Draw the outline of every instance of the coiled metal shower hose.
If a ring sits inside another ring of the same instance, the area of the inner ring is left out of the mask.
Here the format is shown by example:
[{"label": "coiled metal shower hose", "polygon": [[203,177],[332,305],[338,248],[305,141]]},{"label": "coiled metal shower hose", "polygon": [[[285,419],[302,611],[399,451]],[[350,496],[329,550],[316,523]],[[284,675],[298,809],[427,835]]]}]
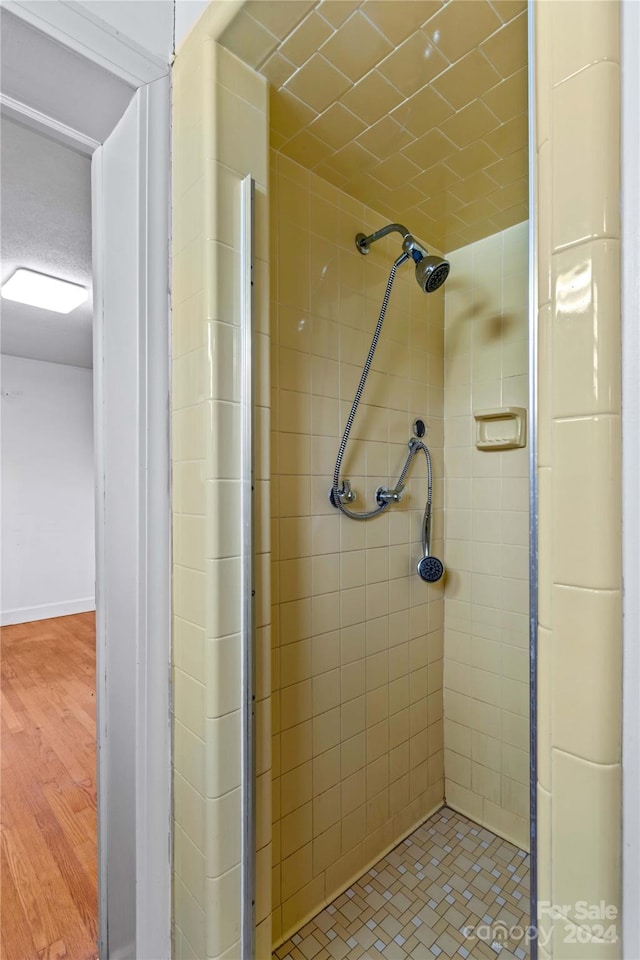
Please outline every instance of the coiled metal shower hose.
[{"label": "coiled metal shower hose", "polygon": [[[353,519],[366,520],[376,516],[388,507],[389,503],[381,503],[373,510],[363,513],[357,513],[350,510],[342,502],[341,497],[344,493],[344,486],[340,490],[340,473],[344,454],[350,433],[369,372],[380,336],[395,276],[398,268],[410,258],[409,253],[403,253],[394,263],[391,269],[384,296],[379,317],[368,354],[339,448],[333,478],[333,483],[331,492],[333,505],[338,507],[342,513]],[[401,476],[401,480],[406,474],[412,455],[410,455]]]}]

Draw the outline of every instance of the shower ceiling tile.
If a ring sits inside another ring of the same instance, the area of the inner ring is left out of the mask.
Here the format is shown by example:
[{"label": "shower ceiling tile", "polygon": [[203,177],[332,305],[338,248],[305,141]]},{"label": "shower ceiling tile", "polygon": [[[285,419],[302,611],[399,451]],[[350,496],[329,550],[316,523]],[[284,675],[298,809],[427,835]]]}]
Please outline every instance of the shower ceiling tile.
[{"label": "shower ceiling tile", "polygon": [[500,81],[500,75],[476,49],[461,59],[433,81],[432,87],[445,98],[455,110],[459,110],[472,101],[481,96]]},{"label": "shower ceiling tile", "polygon": [[349,178],[334,168],[329,166],[325,163],[322,163],[313,169],[317,174],[325,180],[331,185],[345,191]]},{"label": "shower ceiling tile", "polygon": [[400,124],[404,126],[416,137],[420,136],[435,127],[439,126],[442,121],[453,114],[453,109],[430,85],[425,87],[403,103],[391,114]]},{"label": "shower ceiling tile", "polygon": [[497,118],[486,106],[481,100],[475,100],[442,123],[441,129],[444,134],[460,148],[468,145],[475,141],[480,139],[499,125]]},{"label": "shower ceiling tile", "polygon": [[449,187],[461,183],[461,178],[443,162],[439,162],[428,168],[416,178],[414,179],[413,184],[422,192],[426,199],[428,199],[438,195]]},{"label": "shower ceiling tile", "polygon": [[307,129],[303,129],[282,147],[282,153],[306,167],[315,166],[320,162],[327,159],[333,152],[332,148],[315,136]]},{"label": "shower ceiling tile", "polygon": [[515,18],[481,45],[480,50],[503,78],[507,78],[522,67],[522,60],[520,52],[527,43],[528,22],[526,11]]},{"label": "shower ceiling tile", "polygon": [[458,2],[449,3],[429,21],[427,31],[429,36],[452,64],[471,51],[502,25],[499,18],[486,0],[458,0]]},{"label": "shower ceiling tile", "polygon": [[431,165],[444,159],[456,152],[456,147],[439,128],[433,128],[416,140],[403,150],[403,154],[419,166],[422,171],[426,166]]},{"label": "shower ceiling tile", "polygon": [[263,65],[261,69],[262,74],[266,77],[272,87],[278,88],[286,82],[296,69],[294,64],[279,52],[275,51],[267,60]]},{"label": "shower ceiling tile", "polygon": [[317,52],[300,68],[286,84],[286,89],[319,113],[323,111],[338,99],[351,87],[351,81]]},{"label": "shower ceiling tile", "polygon": [[448,193],[442,193],[430,199],[428,203],[428,209],[431,216],[438,221],[444,221],[450,211],[451,204],[455,203],[459,208],[460,204],[453,199]]},{"label": "shower ceiling tile", "polygon": [[392,45],[358,10],[345,23],[321,48],[321,53],[338,69],[354,82],[358,81],[392,51]]},{"label": "shower ceiling tile", "polygon": [[376,70],[373,70],[342,97],[343,104],[368,124],[373,124],[395,108],[404,98],[398,90]]},{"label": "shower ceiling tile", "polygon": [[306,18],[299,25],[280,47],[280,52],[297,66],[301,66],[321,45],[333,32],[332,27],[314,11]]},{"label": "shower ceiling tile", "polygon": [[463,203],[469,203],[496,190],[496,182],[484,171],[480,171],[464,180],[460,180],[458,183],[452,184],[450,192]]},{"label": "shower ceiling tile", "polygon": [[276,94],[272,87],[270,94],[270,122],[271,128],[289,139],[311,123],[318,114],[307,105],[284,89],[281,90]]},{"label": "shower ceiling tile", "polygon": [[270,146],[273,150],[279,151],[287,142],[288,138],[279,133],[272,128],[271,127],[269,140]]},{"label": "shower ceiling tile", "polygon": [[498,209],[491,200],[491,199],[485,196],[472,202],[462,207],[457,210],[457,215],[466,225],[471,226],[474,222],[491,217]]},{"label": "shower ceiling tile", "polygon": [[394,189],[399,187],[420,173],[420,168],[405,156],[399,154],[381,162],[370,171],[373,176],[390,189]]},{"label": "shower ceiling tile", "polygon": [[359,171],[361,175],[366,172],[370,172],[377,162],[376,158],[356,142],[353,142],[333,155],[327,165],[332,167],[348,178],[355,170]]},{"label": "shower ceiling tile", "polygon": [[410,96],[443,71],[448,66],[448,62],[437,49],[424,32],[419,30],[414,33],[379,65],[378,70],[406,96]]},{"label": "shower ceiling tile", "polygon": [[368,128],[358,137],[358,143],[381,160],[385,159],[395,153],[412,139],[411,135],[391,117],[387,116]]},{"label": "shower ceiling tile", "polygon": [[367,174],[355,180],[348,180],[344,190],[361,202],[366,202],[365,198],[371,195],[374,191],[378,191],[379,201],[376,209],[382,211],[381,204],[391,206],[393,203],[393,195],[392,191],[384,186],[370,175]]},{"label": "shower ceiling tile", "polygon": [[528,151],[525,149],[521,149],[493,164],[487,168],[486,173],[502,187],[517,179],[526,178],[528,171]]},{"label": "shower ceiling tile", "polygon": [[364,122],[340,103],[335,103],[313,122],[309,130],[336,151],[350,142],[367,128]]},{"label": "shower ceiling tile", "polygon": [[528,118],[526,112],[505,123],[492,132],[486,135],[485,142],[500,156],[505,157],[519,149],[528,147]]},{"label": "shower ceiling tile", "polygon": [[323,0],[317,8],[319,13],[337,30],[353,12],[360,6],[361,0]]},{"label": "shower ceiling tile", "polygon": [[521,107],[523,99],[527,94],[527,72],[525,67],[481,96],[483,100],[502,122],[510,120],[521,114]]},{"label": "shower ceiling tile", "polygon": [[528,203],[524,201],[502,211],[492,215],[491,219],[497,230],[501,231],[524,221],[528,216]]},{"label": "shower ceiling tile", "polygon": [[407,183],[393,190],[393,203],[397,205],[400,210],[409,210],[418,205],[422,199],[422,194],[412,183]]},{"label": "shower ceiling tile", "polygon": [[447,165],[462,178],[470,175],[479,170],[483,169],[496,160],[496,156],[483,140],[479,140],[461,150],[454,156],[447,159]]},{"label": "shower ceiling tile", "polygon": [[244,10],[259,22],[276,37],[280,39],[288,35],[292,30],[312,9],[315,5],[315,0],[271,0],[267,3],[262,0],[247,0]]},{"label": "shower ceiling tile", "polygon": [[488,196],[495,201],[501,209],[505,209],[518,203],[526,202],[527,198],[528,185],[526,179],[521,179],[511,183],[492,194]]},{"label": "shower ceiling tile", "polygon": [[505,23],[526,10],[527,8],[527,0],[492,0],[492,5],[500,17]]},{"label": "shower ceiling tile", "polygon": [[528,217],[527,17],[525,0],[342,0],[279,0],[275,3],[254,0],[245,6],[223,35],[222,44],[262,72],[271,82],[271,144],[276,150],[317,173],[329,183],[392,220],[405,219],[425,241],[447,251],[492,234]]},{"label": "shower ceiling tile", "polygon": [[366,0],[362,6],[362,11],[394,45],[400,44],[416,29],[432,17],[442,6],[442,0],[394,0],[393,4],[385,0]]}]

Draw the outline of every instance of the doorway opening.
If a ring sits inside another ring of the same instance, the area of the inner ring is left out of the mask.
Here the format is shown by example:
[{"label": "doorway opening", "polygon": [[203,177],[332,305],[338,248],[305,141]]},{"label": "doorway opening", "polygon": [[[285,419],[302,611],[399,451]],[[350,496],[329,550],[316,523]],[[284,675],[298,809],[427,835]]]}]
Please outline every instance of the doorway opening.
[{"label": "doorway opening", "polygon": [[[19,5],[1,11],[3,44],[1,105],[3,118],[79,153],[90,172],[91,250],[89,257],[93,294],[93,376],[93,408],[95,527],[95,683],[97,767],[93,774],[97,804],[97,920],[90,920],[87,957],[169,958],[171,923],[169,673],[170,651],[170,502],[168,414],[169,296],[168,273],[169,92],[168,59],[154,57],[85,9]],[[88,623],[82,623],[85,676],[90,675]],[[31,905],[38,894],[19,876],[22,902]],[[50,184],[50,198],[56,196],[55,184]],[[45,943],[58,946],[53,934]],[[41,230],[37,221],[25,227]]]},{"label": "doorway opening", "polygon": [[97,867],[95,571],[95,483],[93,430],[91,198],[91,159],[35,131],[4,117],[1,122],[2,244],[2,284],[23,268],[78,285],[86,299],[68,313],[56,312],[53,300],[40,307],[3,298],[1,374],[2,380],[2,640],[2,807],[3,817],[2,884],[6,907],[2,939],[5,957],[23,958],[56,952],[88,960],[97,957],[98,922]]}]

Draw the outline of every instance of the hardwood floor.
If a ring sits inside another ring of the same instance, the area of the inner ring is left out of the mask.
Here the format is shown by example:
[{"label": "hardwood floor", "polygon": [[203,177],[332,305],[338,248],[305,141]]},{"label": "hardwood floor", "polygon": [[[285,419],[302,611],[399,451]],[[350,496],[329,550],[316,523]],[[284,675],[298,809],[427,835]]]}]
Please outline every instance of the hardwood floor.
[{"label": "hardwood floor", "polygon": [[1,927],[2,960],[93,960],[97,957],[97,852],[95,704],[95,623],[93,614],[78,615],[5,627],[1,631],[1,772],[0,791],[2,828],[1,861],[2,920]]}]

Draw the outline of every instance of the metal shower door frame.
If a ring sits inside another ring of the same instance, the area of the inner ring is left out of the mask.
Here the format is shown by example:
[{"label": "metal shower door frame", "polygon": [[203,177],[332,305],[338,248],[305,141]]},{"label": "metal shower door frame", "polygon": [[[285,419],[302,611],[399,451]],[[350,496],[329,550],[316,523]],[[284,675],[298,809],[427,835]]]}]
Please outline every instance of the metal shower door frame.
[{"label": "metal shower door frame", "polygon": [[530,946],[530,960],[538,960],[537,921],[537,878],[538,874],[537,851],[537,660],[538,638],[538,452],[537,439],[538,397],[538,338],[536,162],[535,85],[535,0],[528,0],[528,121],[529,143],[528,171],[529,181],[528,279],[529,289],[529,643],[530,665],[529,669],[530,697],[529,713],[530,721],[529,757],[530,769],[530,926],[535,931]]},{"label": "metal shower door frame", "polygon": [[254,491],[255,487],[254,426],[254,315],[255,180],[248,174],[241,182],[240,339],[241,369],[241,518],[242,525],[241,550],[242,583],[241,658],[241,727],[242,777],[241,781],[242,813],[241,857],[241,957],[253,958],[255,951],[256,843],[255,754],[255,516]]}]

